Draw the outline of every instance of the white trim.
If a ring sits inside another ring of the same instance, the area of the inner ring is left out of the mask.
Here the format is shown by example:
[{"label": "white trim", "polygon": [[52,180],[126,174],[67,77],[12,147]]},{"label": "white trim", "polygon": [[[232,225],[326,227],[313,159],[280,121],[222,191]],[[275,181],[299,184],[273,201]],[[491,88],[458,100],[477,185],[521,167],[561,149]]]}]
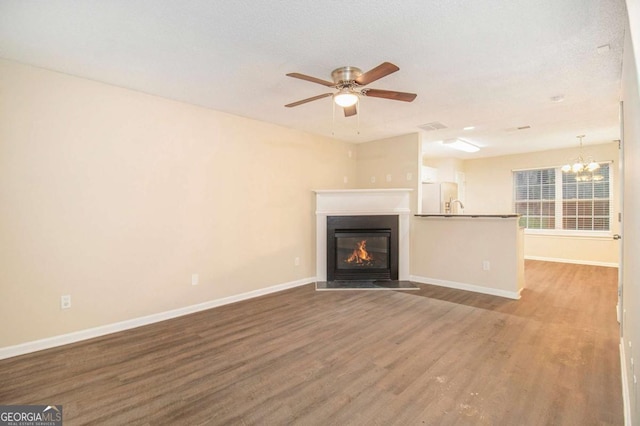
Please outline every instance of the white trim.
[{"label": "white trim", "polygon": [[573,259],[554,258],[538,256],[525,256],[525,260],[534,260],[551,262],[564,263],[575,264],[596,266],[611,267],[617,268],[619,266],[617,262],[606,262],[585,260]]},{"label": "white trim", "polygon": [[433,278],[422,277],[411,275],[409,280],[411,281],[423,284],[435,285],[443,287],[458,289],[462,290],[491,295],[503,297],[516,300],[520,299],[520,290],[516,292],[492,288],[467,283],[463,283]]},{"label": "white trim", "polygon": [[[561,167],[565,164],[560,164],[562,165],[552,166],[546,166],[527,168],[523,168],[511,169],[512,172],[529,171],[535,170],[552,169],[561,169]],[[595,161],[600,164],[604,163],[609,164],[613,164],[615,160],[606,160],[602,161]]]},{"label": "white trim", "polygon": [[622,390],[623,402],[624,422],[625,426],[632,426],[631,421],[631,414],[630,397],[627,376],[625,349],[624,339],[621,336],[619,345],[620,351],[621,377]]},{"label": "white trim", "polygon": [[330,194],[351,193],[355,193],[359,194],[364,193],[390,193],[394,192],[399,193],[410,192],[414,190],[411,188],[376,188],[372,189],[341,189],[311,190],[318,194]]},{"label": "white trim", "polygon": [[354,210],[350,209],[338,210],[334,209],[320,210],[316,210],[316,215],[335,216],[343,216],[366,215],[388,215],[392,214],[403,215],[409,215],[411,211],[409,208],[399,208],[387,209],[381,208],[379,209]]},{"label": "white trim", "polygon": [[588,231],[553,229],[529,229],[525,228],[525,235],[543,237],[547,237],[551,236],[556,237],[570,238],[577,239],[608,240],[613,238],[613,233],[611,230],[607,231]]},{"label": "white trim", "polygon": [[298,280],[223,298],[155,314],[114,323],[61,335],[11,346],[0,348],[0,360],[29,353],[73,343],[150,324],[170,319],[249,299],[316,282],[315,276]]}]

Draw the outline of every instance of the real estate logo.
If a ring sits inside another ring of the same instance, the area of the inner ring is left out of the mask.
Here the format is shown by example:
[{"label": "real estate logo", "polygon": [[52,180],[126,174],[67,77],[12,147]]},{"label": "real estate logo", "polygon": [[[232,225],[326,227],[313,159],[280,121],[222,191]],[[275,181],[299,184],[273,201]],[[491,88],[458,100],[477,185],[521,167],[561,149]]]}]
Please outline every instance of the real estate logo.
[{"label": "real estate logo", "polygon": [[0,426],[61,426],[63,421],[62,405],[0,405]]}]

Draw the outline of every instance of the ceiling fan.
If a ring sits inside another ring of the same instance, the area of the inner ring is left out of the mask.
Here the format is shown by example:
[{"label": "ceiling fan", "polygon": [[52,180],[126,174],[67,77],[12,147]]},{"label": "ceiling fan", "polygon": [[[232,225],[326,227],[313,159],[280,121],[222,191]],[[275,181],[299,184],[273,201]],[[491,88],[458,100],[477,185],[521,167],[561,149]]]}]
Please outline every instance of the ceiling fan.
[{"label": "ceiling fan", "polygon": [[326,93],[305,99],[285,105],[285,107],[293,107],[327,97],[332,96],[336,104],[343,108],[345,117],[353,116],[357,114],[357,104],[360,96],[374,97],[407,102],[413,101],[417,95],[412,93],[366,88],[362,87],[399,70],[399,67],[389,62],[385,62],[372,69],[364,73],[359,68],[348,66],[340,67],[331,72],[332,82],[298,73],[288,73],[287,76],[304,80],[337,89],[338,93]]}]

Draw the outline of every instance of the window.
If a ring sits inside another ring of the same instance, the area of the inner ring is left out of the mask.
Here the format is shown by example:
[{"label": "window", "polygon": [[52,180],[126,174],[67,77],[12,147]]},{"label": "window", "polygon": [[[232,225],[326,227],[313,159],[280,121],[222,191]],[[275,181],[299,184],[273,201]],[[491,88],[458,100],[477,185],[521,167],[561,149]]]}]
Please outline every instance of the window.
[{"label": "window", "polygon": [[522,215],[520,221],[521,226],[531,229],[555,229],[555,209],[556,201],[555,180],[556,174],[555,169],[540,169],[514,172],[515,201],[515,212]]},{"label": "window", "polygon": [[576,176],[574,173],[563,173],[562,180],[563,195],[562,208],[562,229],[608,231],[610,216],[610,201],[609,164],[601,164],[599,169],[591,173]]},{"label": "window", "polygon": [[521,215],[520,224],[528,229],[580,231],[610,231],[610,178],[611,168],[609,163],[600,163],[600,168],[593,172],[585,173],[577,175],[573,173],[564,173],[558,168],[554,168],[514,171],[513,175],[514,189],[514,209],[516,213]]}]

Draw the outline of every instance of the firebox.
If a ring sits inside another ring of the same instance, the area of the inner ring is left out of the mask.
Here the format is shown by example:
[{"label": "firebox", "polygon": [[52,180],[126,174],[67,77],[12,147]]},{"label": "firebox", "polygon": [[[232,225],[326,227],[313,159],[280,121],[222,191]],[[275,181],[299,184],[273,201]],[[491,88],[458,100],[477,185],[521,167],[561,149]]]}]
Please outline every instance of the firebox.
[{"label": "firebox", "polygon": [[374,216],[327,216],[327,281],[356,280],[398,280],[398,215],[376,215]]}]

